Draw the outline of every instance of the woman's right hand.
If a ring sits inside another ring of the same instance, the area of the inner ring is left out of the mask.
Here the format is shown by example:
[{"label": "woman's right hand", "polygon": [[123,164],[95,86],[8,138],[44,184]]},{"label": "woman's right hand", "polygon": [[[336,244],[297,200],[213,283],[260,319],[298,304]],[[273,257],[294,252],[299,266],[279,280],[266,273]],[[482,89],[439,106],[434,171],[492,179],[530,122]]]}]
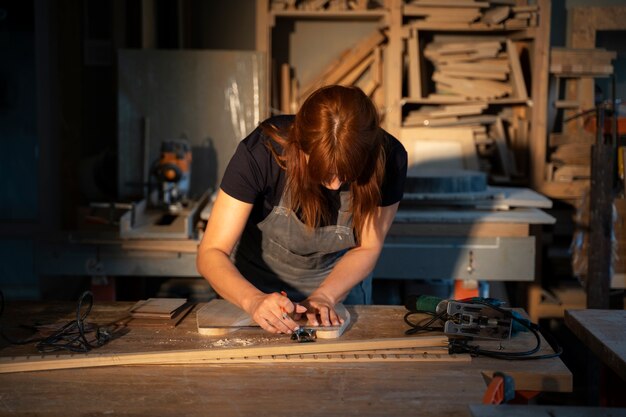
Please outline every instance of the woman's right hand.
[{"label": "woman's right hand", "polygon": [[271,333],[284,333],[291,334],[300,327],[293,319],[294,314],[301,314],[306,312],[307,310],[304,306],[294,303],[287,297],[278,293],[272,293],[270,294],[260,294],[256,296],[251,300],[246,309],[255,322],[259,324],[263,329]]}]

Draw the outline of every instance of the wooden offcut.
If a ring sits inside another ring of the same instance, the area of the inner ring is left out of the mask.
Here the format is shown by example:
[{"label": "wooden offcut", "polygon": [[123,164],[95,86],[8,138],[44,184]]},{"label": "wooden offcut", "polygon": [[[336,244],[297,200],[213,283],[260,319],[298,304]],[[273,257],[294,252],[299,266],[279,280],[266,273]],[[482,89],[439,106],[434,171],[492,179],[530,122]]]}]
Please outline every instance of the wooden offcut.
[{"label": "wooden offcut", "polygon": [[171,318],[177,310],[187,302],[187,299],[181,298],[152,298],[138,303],[129,311],[133,317],[148,317],[146,318],[154,317]]},{"label": "wooden offcut", "polygon": [[[198,310],[196,317],[198,332],[203,335],[214,336],[225,335],[236,331],[242,328],[261,328],[245,311],[225,300],[221,299],[217,299],[211,301]],[[340,337],[343,333],[350,323],[350,314],[342,303],[335,305],[335,311],[343,321],[342,326],[330,326],[328,327],[316,326],[316,337],[320,339],[331,339]],[[300,326],[310,328],[307,324],[305,319],[301,321]]]}]

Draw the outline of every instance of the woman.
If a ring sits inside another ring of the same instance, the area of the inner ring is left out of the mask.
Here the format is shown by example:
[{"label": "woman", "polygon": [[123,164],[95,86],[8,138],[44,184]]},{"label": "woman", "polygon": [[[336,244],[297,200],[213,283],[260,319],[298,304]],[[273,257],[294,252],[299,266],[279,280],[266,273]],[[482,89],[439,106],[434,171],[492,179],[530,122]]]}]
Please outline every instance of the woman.
[{"label": "woman", "polygon": [[407,154],[401,143],[380,128],[378,114],[371,100],[357,87],[327,86],[312,93],[295,116],[278,116],[268,119],[240,143],[226,170],[198,252],[197,265],[199,271],[222,297],[243,309],[264,329],[273,333],[291,333],[299,328],[295,321],[305,313],[310,325],[337,326],[341,321],[334,309],[336,303],[371,303],[371,275],[402,197],[407,165]]}]

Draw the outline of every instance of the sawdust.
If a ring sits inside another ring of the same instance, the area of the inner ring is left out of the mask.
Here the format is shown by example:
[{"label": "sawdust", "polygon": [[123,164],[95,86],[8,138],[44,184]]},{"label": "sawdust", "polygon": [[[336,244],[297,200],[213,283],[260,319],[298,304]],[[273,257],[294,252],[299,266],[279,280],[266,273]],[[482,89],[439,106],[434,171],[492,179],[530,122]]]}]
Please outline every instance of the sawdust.
[{"label": "sawdust", "polygon": [[261,344],[271,341],[273,339],[267,338],[256,338],[252,339],[236,338],[232,338],[228,339],[220,339],[216,341],[211,343],[211,347],[245,347],[254,345],[262,343]]},{"label": "sawdust", "polygon": [[253,340],[247,339],[242,339],[237,338],[233,339],[221,339],[216,341],[212,343],[212,346],[217,347],[241,347],[250,346],[254,344]]}]

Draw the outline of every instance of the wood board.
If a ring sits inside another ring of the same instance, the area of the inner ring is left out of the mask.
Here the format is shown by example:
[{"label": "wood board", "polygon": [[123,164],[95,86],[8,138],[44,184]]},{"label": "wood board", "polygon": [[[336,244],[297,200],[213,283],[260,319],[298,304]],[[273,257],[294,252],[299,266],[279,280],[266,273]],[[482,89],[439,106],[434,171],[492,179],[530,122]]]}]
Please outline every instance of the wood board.
[{"label": "wood board", "polygon": [[423,336],[421,337],[384,338],[377,339],[340,341],[329,340],[319,341],[312,343],[299,343],[291,342],[282,345],[208,349],[176,350],[148,352],[116,353],[93,353],[62,355],[51,354],[47,355],[35,355],[12,357],[5,357],[0,360],[0,373],[22,372],[61,369],[68,369],[122,365],[151,365],[180,364],[225,358],[239,358],[257,356],[278,355],[311,354],[364,351],[383,349],[395,349],[421,347],[443,347],[448,345],[448,337],[440,336]]},{"label": "wood board", "polygon": [[141,300],[136,305],[131,308],[130,312],[133,317],[172,318],[176,311],[180,308],[187,302],[187,298],[150,298],[147,300]]},{"label": "wood board", "polygon": [[[217,299],[211,301],[197,311],[196,318],[198,332],[203,335],[210,336],[214,336],[225,335],[236,331],[243,327],[260,327],[245,311],[225,300],[221,299]],[[322,339],[333,339],[341,336],[350,323],[350,315],[343,304],[336,304],[335,309],[344,322],[341,326],[321,327],[312,327],[306,326],[305,320],[301,324],[302,327],[315,328],[317,338]]]},{"label": "wood board", "polygon": [[[437,167],[437,159],[443,162],[454,163],[450,159],[456,156],[458,159],[457,164],[451,167],[473,170],[478,170],[479,166],[478,159],[474,142],[474,135],[471,128],[436,128],[416,127],[402,129],[399,139],[403,144],[407,150],[409,159],[409,166],[419,165]],[[450,146],[457,147],[457,154],[449,155]],[[431,146],[430,154],[424,154],[427,145]],[[438,149],[447,154],[447,155],[440,153]]]},{"label": "wood board", "polygon": [[193,309],[194,305],[193,303],[186,303],[175,311],[171,317],[138,316],[130,315],[126,318],[119,321],[117,324],[123,325],[129,327],[165,328],[172,328],[177,326],[181,320],[185,318],[189,312]]}]

